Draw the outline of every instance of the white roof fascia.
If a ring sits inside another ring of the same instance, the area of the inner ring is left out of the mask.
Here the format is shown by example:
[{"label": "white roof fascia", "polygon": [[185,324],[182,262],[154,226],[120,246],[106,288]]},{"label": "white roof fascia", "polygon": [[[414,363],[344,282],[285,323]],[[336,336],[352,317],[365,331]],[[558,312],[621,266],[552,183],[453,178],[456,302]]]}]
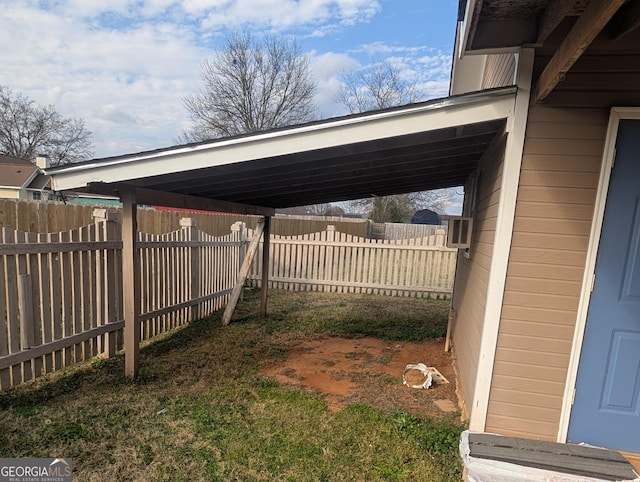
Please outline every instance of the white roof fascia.
[{"label": "white roof fascia", "polygon": [[454,59],[453,69],[452,67],[451,86],[450,93],[453,95],[458,95],[480,90],[482,86],[487,56],[485,55],[468,55],[463,58],[458,58]]},{"label": "white roof fascia", "polygon": [[461,97],[445,98],[440,101],[401,109],[339,119],[334,122],[321,123],[230,139],[224,139],[210,143],[132,155],[123,157],[67,166],[46,172],[51,178],[51,187],[58,191],[83,188],[93,182],[114,183],[158,175],[175,173],[321,149],[470,124],[510,117],[514,111],[516,88],[506,88],[498,90],[476,93]]},{"label": "white roof fascia", "polygon": [[475,7],[475,0],[467,0],[466,5],[464,19],[460,23],[459,33],[459,37],[457,42],[458,46],[458,50],[456,53],[458,57],[462,58],[466,50],[468,39],[470,34],[471,24]]}]

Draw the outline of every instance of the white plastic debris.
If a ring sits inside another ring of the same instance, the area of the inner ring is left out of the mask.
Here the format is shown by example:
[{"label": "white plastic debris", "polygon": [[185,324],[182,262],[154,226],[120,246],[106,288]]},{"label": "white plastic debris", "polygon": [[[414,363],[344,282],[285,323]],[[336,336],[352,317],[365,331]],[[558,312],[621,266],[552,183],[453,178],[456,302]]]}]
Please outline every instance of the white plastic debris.
[{"label": "white plastic debris", "polygon": [[[403,384],[411,388],[417,388],[428,389],[432,384],[433,378],[431,373],[426,365],[422,363],[416,364],[407,364],[404,370],[403,375]],[[409,384],[406,378],[406,373],[413,370],[419,371],[424,377],[423,382],[418,384]]]},{"label": "white plastic debris", "polygon": [[[424,389],[430,388],[433,383],[438,384],[450,383],[435,367],[429,367],[422,363],[416,364],[407,364],[403,373],[403,384],[411,388]],[[415,384],[411,384],[407,381],[406,376],[407,373],[414,370],[418,371],[424,378],[421,383]]]}]

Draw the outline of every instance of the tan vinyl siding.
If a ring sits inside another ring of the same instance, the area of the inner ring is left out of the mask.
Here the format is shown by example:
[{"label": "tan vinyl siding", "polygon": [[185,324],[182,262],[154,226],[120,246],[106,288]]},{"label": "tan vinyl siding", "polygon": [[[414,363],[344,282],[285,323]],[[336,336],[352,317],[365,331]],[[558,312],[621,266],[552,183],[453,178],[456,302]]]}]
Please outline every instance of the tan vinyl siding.
[{"label": "tan vinyl siding", "polygon": [[508,435],[547,440],[556,440],[582,282],[607,123],[607,111],[598,109],[565,109],[533,106],[529,114],[512,240],[486,426],[486,431]]},{"label": "tan vinyl siding", "polygon": [[506,86],[515,85],[515,68],[516,64],[515,59],[515,54],[511,53],[506,53],[502,54],[494,54],[488,55],[486,60],[482,83],[482,89],[486,89]]},{"label": "tan vinyl siding", "polygon": [[26,194],[24,190],[13,189],[9,188],[0,188],[0,198],[16,199],[20,199],[26,196],[23,195]]},{"label": "tan vinyl siding", "polygon": [[[469,258],[464,257],[462,250],[459,254],[452,305],[457,314],[453,330],[453,343],[463,405],[467,407],[471,406],[474,395],[485,308],[490,265],[495,234],[496,218],[502,175],[505,135],[499,142],[487,152],[479,164],[479,172],[475,210],[473,214],[473,235]],[[466,195],[465,204],[470,203],[471,199]]]}]

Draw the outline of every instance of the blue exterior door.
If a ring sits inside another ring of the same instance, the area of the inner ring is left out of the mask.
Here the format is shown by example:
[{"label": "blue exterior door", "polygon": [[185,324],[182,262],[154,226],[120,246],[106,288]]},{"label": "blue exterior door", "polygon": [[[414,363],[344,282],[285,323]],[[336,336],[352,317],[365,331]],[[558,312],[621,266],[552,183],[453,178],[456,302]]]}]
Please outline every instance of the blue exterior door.
[{"label": "blue exterior door", "polygon": [[640,120],[622,120],[619,125],[615,163],[612,171],[596,265],[594,289],[591,296],[578,373],[574,405],[571,414],[568,436],[570,442],[582,442],[604,447],[640,453]]}]

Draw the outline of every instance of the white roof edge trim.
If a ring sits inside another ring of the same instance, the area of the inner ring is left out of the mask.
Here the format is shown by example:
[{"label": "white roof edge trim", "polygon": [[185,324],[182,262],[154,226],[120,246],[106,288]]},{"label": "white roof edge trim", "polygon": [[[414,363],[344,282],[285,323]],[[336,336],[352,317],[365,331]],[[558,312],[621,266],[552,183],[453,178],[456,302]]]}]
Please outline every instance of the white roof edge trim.
[{"label": "white roof edge trim", "polygon": [[317,124],[307,125],[270,132],[260,133],[239,138],[215,140],[209,143],[180,148],[170,148],[156,152],[134,154],[130,157],[122,157],[108,161],[99,161],[55,168],[55,170],[45,170],[45,175],[54,175],[93,169],[97,167],[104,167],[187,153],[192,153],[216,147],[228,146],[251,142],[288,136],[299,133],[311,132],[383,119],[388,119],[404,115],[440,109],[451,106],[459,106],[469,103],[473,103],[513,94],[518,90],[515,86],[475,92],[437,99],[418,106],[411,105],[404,109],[397,109],[354,117],[342,118],[335,121],[322,122]]},{"label": "white roof edge trim", "polygon": [[462,58],[465,54],[469,38],[470,31],[473,15],[475,8],[475,0],[467,0],[466,5],[464,19],[460,22],[461,26],[459,36],[458,52],[456,52],[459,58]]}]

